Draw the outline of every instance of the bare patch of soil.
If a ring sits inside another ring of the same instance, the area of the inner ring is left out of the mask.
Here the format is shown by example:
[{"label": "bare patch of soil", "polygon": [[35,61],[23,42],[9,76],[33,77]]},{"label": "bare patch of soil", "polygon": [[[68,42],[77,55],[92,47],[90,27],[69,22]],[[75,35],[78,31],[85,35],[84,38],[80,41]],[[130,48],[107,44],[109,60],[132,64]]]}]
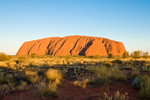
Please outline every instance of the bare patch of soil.
[{"label": "bare patch of soil", "polygon": [[108,86],[102,86],[95,88],[91,87],[93,86],[88,85],[86,89],[81,89],[83,88],[76,87],[73,85],[73,81],[65,80],[64,81],[58,88],[59,96],[58,98],[44,98],[42,99],[38,97],[35,90],[31,88],[30,88],[27,90],[19,93],[15,92],[5,96],[2,100],[98,100],[98,98],[103,96],[104,92],[105,92],[110,95],[114,94],[116,91],[120,91],[120,93],[124,93],[127,92],[129,97],[129,100],[141,100],[138,97],[138,91],[132,87],[134,86],[131,85],[131,81],[123,82],[119,82],[112,84]]}]

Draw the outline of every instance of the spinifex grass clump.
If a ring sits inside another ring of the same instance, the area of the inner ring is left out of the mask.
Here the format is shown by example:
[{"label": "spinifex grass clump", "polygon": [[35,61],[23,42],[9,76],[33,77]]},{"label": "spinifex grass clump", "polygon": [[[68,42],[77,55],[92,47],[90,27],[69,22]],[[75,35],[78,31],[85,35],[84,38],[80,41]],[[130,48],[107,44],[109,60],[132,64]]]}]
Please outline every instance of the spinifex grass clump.
[{"label": "spinifex grass clump", "polygon": [[107,67],[103,65],[100,65],[96,66],[92,66],[88,67],[89,70],[95,73],[96,73],[96,77],[95,77],[89,82],[92,84],[99,85],[103,85],[105,83],[110,83],[116,81],[126,81],[127,80],[126,73],[122,71],[117,67]]},{"label": "spinifex grass clump", "polygon": [[46,73],[46,75],[49,80],[54,82],[58,85],[59,85],[61,81],[63,76],[62,77],[62,73],[58,70],[54,69],[49,69]]},{"label": "spinifex grass clump", "polygon": [[36,85],[37,91],[37,95],[42,98],[47,97],[58,97],[57,86],[55,83],[50,82],[48,83],[45,82],[41,82]]},{"label": "spinifex grass clump", "polygon": [[47,78],[51,79],[49,80],[54,80],[58,79],[61,80],[62,79],[62,75],[60,71],[55,69],[49,69],[46,73]]},{"label": "spinifex grass clump", "polygon": [[36,87],[37,87],[37,92],[38,96],[42,98],[45,97],[58,97],[57,86],[61,83],[62,77],[62,75],[60,71],[55,69],[50,69],[46,71],[46,76],[48,80],[46,81],[39,82]]},{"label": "spinifex grass clump", "polygon": [[29,79],[31,83],[36,83],[39,79],[39,77],[37,71],[34,71],[26,70],[26,72],[25,72]]},{"label": "spinifex grass clump", "polygon": [[113,79],[117,81],[126,81],[127,79],[126,73],[123,71],[121,71],[118,67],[115,67],[111,68],[111,72],[110,70],[111,74],[112,72],[111,79]]}]

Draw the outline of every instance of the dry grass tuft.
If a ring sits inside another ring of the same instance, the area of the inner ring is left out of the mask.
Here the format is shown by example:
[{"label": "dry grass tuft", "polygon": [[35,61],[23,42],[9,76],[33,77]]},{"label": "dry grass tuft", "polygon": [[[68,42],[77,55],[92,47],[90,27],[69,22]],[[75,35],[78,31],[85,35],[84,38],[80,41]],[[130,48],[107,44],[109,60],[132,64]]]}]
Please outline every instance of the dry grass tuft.
[{"label": "dry grass tuft", "polygon": [[127,92],[121,94],[119,91],[115,91],[117,92],[113,95],[109,96],[108,97],[107,93],[104,93],[105,98],[102,100],[128,100],[129,99],[128,94]]},{"label": "dry grass tuft", "polygon": [[84,90],[86,88],[87,84],[89,81],[88,79],[84,79],[83,81],[74,81],[73,85],[74,83],[74,86],[78,87],[82,87]]},{"label": "dry grass tuft", "polygon": [[55,69],[49,69],[46,73],[47,78],[53,81],[57,81],[57,82],[61,80],[62,80],[62,75],[60,71]]},{"label": "dry grass tuft", "polygon": [[51,81],[48,85],[46,82],[41,82],[36,85],[37,89],[37,95],[42,98],[47,97],[58,97],[57,86],[55,83],[51,83]]}]

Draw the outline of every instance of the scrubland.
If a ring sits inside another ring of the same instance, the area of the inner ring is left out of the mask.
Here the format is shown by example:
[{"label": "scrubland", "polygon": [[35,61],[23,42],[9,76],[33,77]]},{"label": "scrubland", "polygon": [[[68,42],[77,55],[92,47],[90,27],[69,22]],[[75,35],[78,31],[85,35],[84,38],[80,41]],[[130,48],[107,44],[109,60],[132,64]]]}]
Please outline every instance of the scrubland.
[{"label": "scrubland", "polygon": [[105,57],[95,56],[91,57],[79,56],[52,56],[48,55],[42,56],[35,55],[25,56],[8,56],[4,54],[0,54],[0,99],[5,100],[24,100],[29,99],[34,100],[32,99],[39,100],[46,99],[46,100],[50,99],[55,100],[141,100],[150,100],[150,57],[143,58],[145,57],[140,58],[126,57]]}]

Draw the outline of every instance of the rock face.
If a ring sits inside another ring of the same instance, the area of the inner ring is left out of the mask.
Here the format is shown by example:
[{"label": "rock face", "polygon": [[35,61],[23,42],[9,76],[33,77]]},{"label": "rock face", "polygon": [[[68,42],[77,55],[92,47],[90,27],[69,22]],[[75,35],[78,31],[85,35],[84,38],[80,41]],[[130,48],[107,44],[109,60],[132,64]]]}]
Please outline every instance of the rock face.
[{"label": "rock face", "polygon": [[66,55],[80,55],[93,56],[95,55],[106,56],[111,53],[114,55],[122,56],[123,54],[126,50],[123,44],[124,43],[119,42],[104,38],[97,37],[83,36],[69,36],[65,37],[54,37],[37,40],[26,42],[22,45],[17,54],[18,55],[30,55],[34,53],[38,55],[55,55],[59,56]]}]

